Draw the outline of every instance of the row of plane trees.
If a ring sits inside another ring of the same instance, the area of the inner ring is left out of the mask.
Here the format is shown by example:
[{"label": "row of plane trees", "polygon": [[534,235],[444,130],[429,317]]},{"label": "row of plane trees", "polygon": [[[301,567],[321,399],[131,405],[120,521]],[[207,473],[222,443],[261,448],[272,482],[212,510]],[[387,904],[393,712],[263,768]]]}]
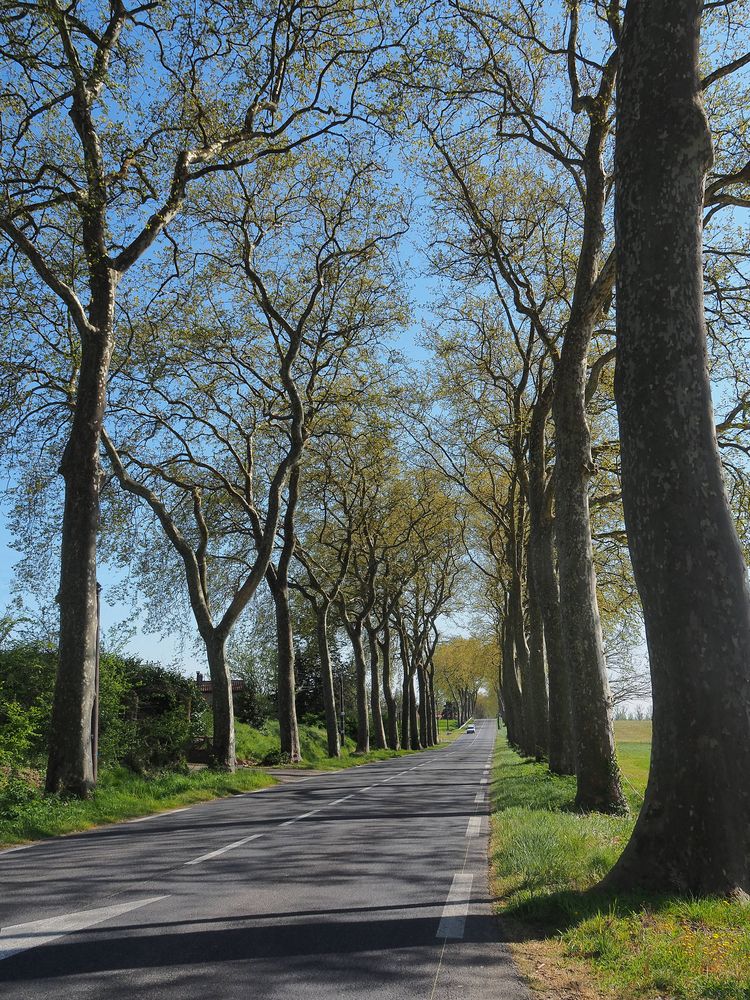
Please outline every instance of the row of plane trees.
[{"label": "row of plane trees", "polygon": [[[15,515],[20,534],[32,524],[59,466],[64,485],[53,532],[60,551],[60,645],[47,788],[86,795],[93,782],[88,727],[95,674],[97,543],[136,570],[161,617],[172,574],[184,590],[220,693],[215,724],[219,757],[230,767],[233,747],[225,642],[262,584],[269,586],[278,614],[282,728],[294,753],[291,676],[283,667],[289,588],[299,584],[324,603],[350,598],[354,625],[370,600],[381,631],[397,621],[382,610],[406,574],[408,599],[422,616],[452,588],[454,563],[466,557],[488,583],[483,608],[500,638],[503,708],[518,746],[576,769],[578,808],[620,811],[626,807],[615,758],[600,599],[629,610],[636,580],[654,677],[654,769],[635,837],[615,878],[721,891],[748,886],[746,830],[750,797],[745,785],[749,687],[746,573],[723,482],[733,484],[736,520],[745,523],[747,238],[740,215],[747,206],[745,6],[742,0],[703,5],[602,3],[477,5],[393,2],[372,18],[338,2],[183,11],[180,6],[25,4],[0,16],[2,72],[10,96],[2,110],[3,451],[22,484]],[[388,456],[368,471],[366,491],[347,480],[355,506],[368,511],[369,489],[405,479],[415,505],[430,490],[430,553],[414,578],[411,564],[390,570],[359,520],[346,561],[347,514],[322,536],[326,464],[342,462],[349,443],[357,456]],[[437,301],[427,323],[434,359],[418,377],[382,346],[410,323],[405,285],[415,264],[432,280]],[[428,210],[420,257],[408,227],[413,192]],[[427,668],[431,626],[406,657],[416,678]],[[711,388],[726,406],[724,419],[713,418]],[[117,539],[139,531],[146,544],[118,545]],[[169,571],[151,569],[169,551]],[[682,88],[665,86],[666,66]],[[717,439],[725,445],[723,481]]]}]

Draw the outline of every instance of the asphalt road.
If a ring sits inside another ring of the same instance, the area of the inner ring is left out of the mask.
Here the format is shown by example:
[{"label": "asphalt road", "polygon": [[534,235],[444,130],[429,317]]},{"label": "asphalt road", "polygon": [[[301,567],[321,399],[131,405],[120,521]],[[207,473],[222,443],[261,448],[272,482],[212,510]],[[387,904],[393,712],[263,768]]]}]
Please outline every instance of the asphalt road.
[{"label": "asphalt road", "polygon": [[487,880],[487,811],[488,767],[495,735],[494,722],[485,722],[446,748],[321,776],[0,853],[0,995],[4,1000],[160,998],[278,998],[300,1000],[391,998],[395,1000],[523,1000],[528,995],[513,968],[491,912]]}]

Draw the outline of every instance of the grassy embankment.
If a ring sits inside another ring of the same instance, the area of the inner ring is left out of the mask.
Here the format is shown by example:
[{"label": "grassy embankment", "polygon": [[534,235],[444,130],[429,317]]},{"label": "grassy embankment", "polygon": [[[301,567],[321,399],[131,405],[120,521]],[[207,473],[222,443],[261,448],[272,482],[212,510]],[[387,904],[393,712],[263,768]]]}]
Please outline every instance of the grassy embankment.
[{"label": "grassy embankment", "polygon": [[[187,773],[169,772],[141,777],[123,768],[104,771],[95,793],[86,801],[41,795],[42,774],[28,769],[8,781],[0,780],[0,847],[87,829],[215,798],[263,788],[274,783],[274,778],[259,767],[245,766],[230,774],[203,769]],[[299,728],[303,760],[296,767],[335,770],[407,754],[413,751],[374,750],[365,755],[355,753],[353,743],[347,739],[341,758],[328,759],[325,729],[304,725]],[[279,750],[278,723],[270,722],[260,730],[237,723],[237,755],[239,760],[259,764],[268,754]],[[455,738],[453,732],[441,735],[441,741]]]},{"label": "grassy embankment", "polygon": [[[588,892],[614,864],[632,830],[634,819],[578,814],[573,810],[575,779],[551,776],[542,765],[522,759],[509,748],[501,736],[496,749],[492,789],[493,801],[491,856],[495,895],[507,920],[515,956],[531,984],[551,997],[679,998],[683,1000],[748,1000],[750,996],[750,908],[721,899],[687,899],[639,894],[618,896]],[[649,722],[616,723],[619,758],[633,814],[637,814],[647,779],[651,732]]]},{"label": "grassy embankment", "polygon": [[[372,750],[367,754],[360,754],[355,751],[355,744],[350,738],[346,739],[339,758],[328,758],[327,753],[327,742],[326,731],[322,726],[300,725],[300,745],[302,760],[296,765],[282,765],[303,768],[311,768],[325,770],[336,770],[405,755],[414,752],[409,750]],[[237,756],[239,760],[246,760],[252,763],[262,762],[268,755],[277,752],[280,744],[278,722],[270,720],[260,730],[241,723],[236,724]]]},{"label": "grassy embankment", "polygon": [[274,779],[263,772],[255,769],[240,769],[234,774],[205,770],[190,773],[172,772],[140,776],[124,768],[103,771],[98,785],[90,799],[84,801],[40,794],[42,775],[28,769],[5,784],[0,793],[0,847],[87,829],[215,798],[263,788],[274,783]]}]

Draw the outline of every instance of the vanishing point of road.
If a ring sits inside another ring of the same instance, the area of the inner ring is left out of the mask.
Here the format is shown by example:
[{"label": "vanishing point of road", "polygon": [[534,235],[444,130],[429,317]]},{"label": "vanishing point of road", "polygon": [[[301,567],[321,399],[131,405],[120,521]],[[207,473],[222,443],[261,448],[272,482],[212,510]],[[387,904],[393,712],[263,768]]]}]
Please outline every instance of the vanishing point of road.
[{"label": "vanishing point of road", "polygon": [[377,998],[397,1000],[523,1000],[527,995],[503,946],[491,907],[487,876],[488,792],[495,726],[487,721],[444,748],[323,775],[0,853],[0,995],[6,1000],[95,1000],[143,997],[187,1000]]}]

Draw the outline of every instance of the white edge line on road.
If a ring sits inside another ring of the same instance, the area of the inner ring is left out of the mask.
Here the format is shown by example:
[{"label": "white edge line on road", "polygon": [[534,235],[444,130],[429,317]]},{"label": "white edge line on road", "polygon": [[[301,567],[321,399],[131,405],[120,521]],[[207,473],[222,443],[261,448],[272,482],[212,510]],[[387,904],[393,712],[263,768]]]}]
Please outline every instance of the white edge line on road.
[{"label": "white edge line on road", "polygon": [[247,837],[232,843],[224,847],[208,853],[185,863],[185,866],[191,866],[224,854],[229,851],[241,846],[262,836],[263,835],[258,833]]},{"label": "white edge line on road", "polygon": [[73,932],[80,931],[133,910],[166,898],[167,894],[115,905],[70,913],[51,918],[4,927],[0,931],[0,961],[32,948],[48,944],[57,939]]},{"label": "white edge line on road", "polygon": [[437,938],[463,939],[466,919],[470,902],[473,879],[473,875],[468,873],[455,873],[452,882],[436,935]]},{"label": "white edge line on road", "polygon": [[484,777],[480,779],[480,785],[486,785],[489,783],[489,779]]},{"label": "white edge line on road", "polygon": [[477,794],[474,801],[476,803],[480,803],[484,802],[485,798],[485,790],[480,790]]},{"label": "white edge line on road", "polygon": [[158,818],[162,818],[168,816],[187,811],[189,807],[182,807],[182,808],[156,813],[126,821],[128,824],[138,823]]},{"label": "white edge line on road", "polygon": [[474,816],[469,819],[465,836],[468,838],[477,836],[480,834],[481,816]]}]

